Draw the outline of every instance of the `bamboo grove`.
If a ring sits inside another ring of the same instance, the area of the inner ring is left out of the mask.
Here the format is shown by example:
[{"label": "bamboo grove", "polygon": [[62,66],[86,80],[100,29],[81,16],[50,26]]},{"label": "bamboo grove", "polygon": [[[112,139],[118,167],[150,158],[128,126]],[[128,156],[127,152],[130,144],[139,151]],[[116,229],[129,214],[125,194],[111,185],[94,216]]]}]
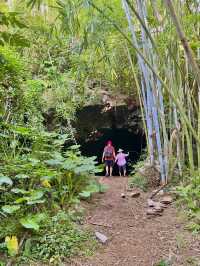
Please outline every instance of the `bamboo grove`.
[{"label": "bamboo grove", "polygon": [[[180,22],[182,10],[183,12],[184,1],[180,2],[165,1],[166,15],[171,27],[175,29],[177,34],[177,39],[172,41],[167,48],[164,57],[159,53],[155,39],[159,31],[166,31],[164,22],[161,27],[153,32],[149,27],[148,20],[147,1],[136,1],[137,11],[129,1],[124,0],[122,3],[127,19],[132,39],[133,49],[135,49],[138,57],[138,62],[140,74],[140,86],[139,93],[144,111],[143,113],[145,118],[150,160],[153,165],[155,159],[159,160],[162,183],[165,183],[171,177],[176,166],[178,166],[179,175],[182,175],[183,167],[187,166],[191,172],[200,166],[200,157],[199,112],[199,76],[200,72],[198,64],[199,46],[192,50]],[[138,39],[136,29],[132,17],[136,16],[139,21],[140,27],[140,35]],[[195,25],[197,35],[199,35],[199,19]],[[193,12],[199,12],[199,6],[193,6]],[[155,14],[157,9],[155,1],[151,1],[155,3],[153,7]],[[176,5],[177,14],[176,15],[174,7]]]}]

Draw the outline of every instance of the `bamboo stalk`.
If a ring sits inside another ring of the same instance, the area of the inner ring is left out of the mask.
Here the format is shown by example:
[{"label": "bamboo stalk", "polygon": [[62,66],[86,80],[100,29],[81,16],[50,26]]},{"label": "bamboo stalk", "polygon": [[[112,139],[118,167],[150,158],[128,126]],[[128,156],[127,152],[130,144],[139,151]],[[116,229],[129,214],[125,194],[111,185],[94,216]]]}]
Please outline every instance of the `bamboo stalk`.
[{"label": "bamboo stalk", "polygon": [[200,70],[194,58],[193,52],[187,40],[187,38],[183,30],[177,15],[175,11],[174,7],[171,0],[164,0],[165,3],[171,16],[171,18],[173,22],[177,32],[177,34],[182,44],[188,59],[190,63],[197,81],[199,88],[200,86]]}]

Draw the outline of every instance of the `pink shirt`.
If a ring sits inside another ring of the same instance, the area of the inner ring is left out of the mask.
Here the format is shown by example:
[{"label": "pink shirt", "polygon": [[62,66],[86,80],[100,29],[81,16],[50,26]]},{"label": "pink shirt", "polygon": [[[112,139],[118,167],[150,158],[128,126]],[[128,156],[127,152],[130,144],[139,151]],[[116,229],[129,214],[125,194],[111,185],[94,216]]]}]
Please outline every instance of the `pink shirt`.
[{"label": "pink shirt", "polygon": [[129,155],[122,153],[118,153],[116,157],[116,161],[118,166],[124,166],[126,163],[126,157]]}]

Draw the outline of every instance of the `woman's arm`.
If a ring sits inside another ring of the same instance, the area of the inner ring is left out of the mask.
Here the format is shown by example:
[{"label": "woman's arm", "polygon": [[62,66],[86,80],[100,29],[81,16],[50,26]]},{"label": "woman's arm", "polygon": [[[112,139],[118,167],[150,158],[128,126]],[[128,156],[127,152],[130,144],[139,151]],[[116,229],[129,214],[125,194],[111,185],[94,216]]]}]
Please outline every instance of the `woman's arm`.
[{"label": "woman's arm", "polygon": [[113,149],[113,155],[114,159],[116,159],[116,155],[114,147]]},{"label": "woman's arm", "polygon": [[104,150],[102,157],[102,164],[104,162],[105,152]]}]

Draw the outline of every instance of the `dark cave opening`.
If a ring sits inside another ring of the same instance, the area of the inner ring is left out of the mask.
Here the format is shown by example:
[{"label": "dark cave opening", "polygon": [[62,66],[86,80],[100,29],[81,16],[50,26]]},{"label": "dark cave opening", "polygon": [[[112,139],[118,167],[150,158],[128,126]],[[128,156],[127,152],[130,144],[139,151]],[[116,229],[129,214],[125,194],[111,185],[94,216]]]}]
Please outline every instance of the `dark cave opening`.
[{"label": "dark cave opening", "polygon": [[[112,140],[114,146],[116,151],[120,148],[122,148],[125,152],[129,152],[128,163],[128,173],[130,173],[131,169],[131,165],[137,162],[141,156],[142,152],[146,146],[146,142],[145,135],[141,132],[140,131],[136,133],[133,132],[127,128],[108,128],[102,129],[104,128],[97,130],[96,131],[92,138],[87,139],[89,140],[81,141],[81,143],[80,141],[82,154],[86,156],[97,156],[98,163],[101,164],[102,153],[105,145],[108,140]],[[118,169],[116,164],[114,167],[113,175],[118,175]],[[102,175],[103,173],[99,174]]]}]

